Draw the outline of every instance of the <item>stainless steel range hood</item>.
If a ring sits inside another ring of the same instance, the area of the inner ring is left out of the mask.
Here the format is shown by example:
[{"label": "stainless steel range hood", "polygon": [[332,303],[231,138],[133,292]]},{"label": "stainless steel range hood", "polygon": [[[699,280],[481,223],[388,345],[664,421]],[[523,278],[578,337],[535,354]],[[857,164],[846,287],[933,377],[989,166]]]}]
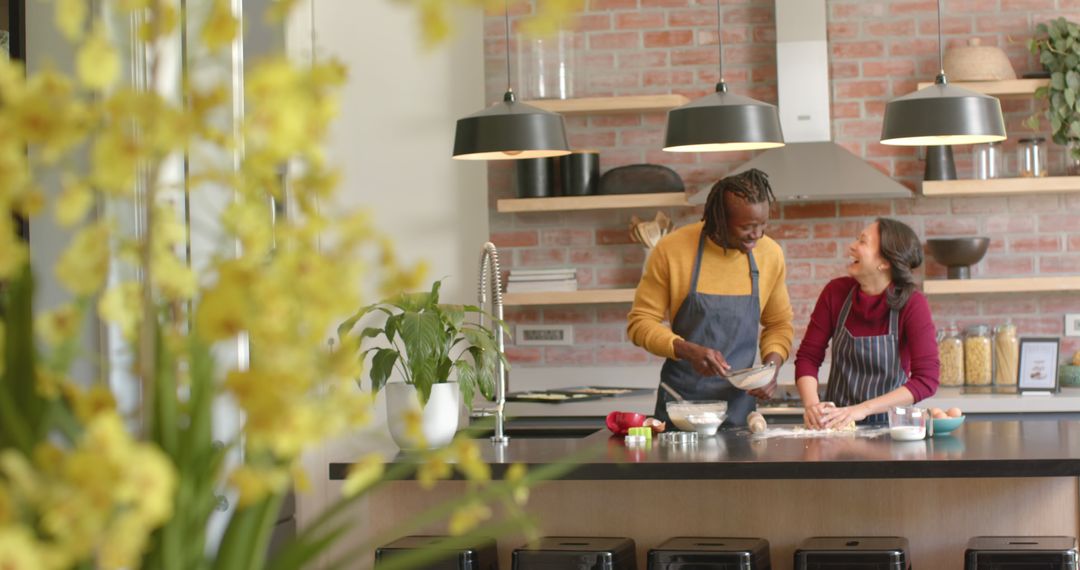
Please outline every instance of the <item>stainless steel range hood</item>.
[{"label": "stainless steel range hood", "polygon": [[[776,198],[781,201],[904,198],[912,196],[912,192],[849,151],[831,141],[829,65],[827,34],[826,0],[775,0],[776,11],[779,112],[786,146],[764,152],[732,172],[756,168],[768,173]],[[694,204],[705,203],[708,192],[699,192],[689,201]]]}]

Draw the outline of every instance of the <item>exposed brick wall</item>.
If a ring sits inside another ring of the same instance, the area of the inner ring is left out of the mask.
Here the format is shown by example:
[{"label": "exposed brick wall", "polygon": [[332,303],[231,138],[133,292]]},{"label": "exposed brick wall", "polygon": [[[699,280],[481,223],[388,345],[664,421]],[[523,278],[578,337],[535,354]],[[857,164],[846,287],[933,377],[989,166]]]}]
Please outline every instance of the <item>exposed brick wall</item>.
[{"label": "exposed brick wall", "polygon": [[[1080,195],[1044,194],[1020,197],[924,198],[862,202],[787,203],[774,209],[769,233],[785,248],[795,314],[796,346],[822,285],[843,272],[845,248],[860,228],[878,215],[903,219],[922,236],[990,235],[990,253],[972,270],[975,277],[1025,276],[1035,274],[1080,274]],[[937,70],[936,0],[830,0],[828,4],[833,140],[909,187],[916,189],[925,167],[917,149],[885,146],[878,142],[885,103],[914,89],[919,81],[931,81]],[[695,98],[710,92],[717,79],[716,14],[712,0],[590,0],[576,31],[576,97],[676,92]],[[576,266],[581,288],[633,287],[640,275],[644,252],[625,233],[631,214],[651,218],[656,210],[500,214],[494,211],[495,199],[514,196],[512,163],[490,164],[491,237],[503,252],[506,267]],[[752,153],[666,153],[660,150],[666,114],[568,116],[566,122],[573,147],[600,149],[602,169],[643,162],[664,164],[679,172],[691,193],[706,191],[714,181],[751,157]],[[518,365],[638,365],[658,360],[626,342],[625,316],[629,305],[512,308],[506,315],[510,322],[574,324],[574,347],[509,347],[510,358]],[[1080,4],[1072,0],[945,0],[943,30],[948,45],[963,44],[970,36],[1005,49],[1019,75],[1036,67],[1024,43],[1037,23],[1061,16],[1080,21]],[[725,78],[732,92],[776,103],[774,4],[772,0],[722,0]],[[937,324],[994,323],[1012,317],[1022,335],[1060,335],[1065,312],[1080,312],[1080,295],[1073,293],[932,297],[931,302]],[[506,84],[501,15],[488,17],[485,45],[489,100],[498,100]],[[1006,176],[1017,172],[1016,140],[1029,132],[1021,122],[1037,108],[1032,100],[1003,100],[1010,138],[1004,145]],[[970,147],[955,148],[959,176],[971,176]],[[680,225],[700,218],[700,209],[668,209]],[[1050,144],[1051,173],[1064,173],[1064,151]],[[942,278],[945,269],[929,258],[921,277]],[[527,2],[512,7],[515,20],[532,9]],[[1064,338],[1063,353],[1080,349],[1080,341]]]}]

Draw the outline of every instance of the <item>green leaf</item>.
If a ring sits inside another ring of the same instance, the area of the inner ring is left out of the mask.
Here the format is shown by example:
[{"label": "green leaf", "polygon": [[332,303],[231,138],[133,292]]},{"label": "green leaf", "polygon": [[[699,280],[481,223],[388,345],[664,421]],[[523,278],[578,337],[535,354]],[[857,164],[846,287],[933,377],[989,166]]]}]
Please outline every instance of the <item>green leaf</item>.
[{"label": "green leaf", "polygon": [[470,362],[463,360],[459,360],[453,363],[457,374],[457,379],[463,400],[467,408],[471,411],[475,392],[477,387],[476,369]]},{"label": "green leaf", "polygon": [[361,332],[360,339],[369,338],[373,338],[378,336],[384,332],[383,329],[376,327],[367,327]]},{"label": "green leaf", "polygon": [[1070,108],[1075,106],[1076,98],[1076,91],[1070,89],[1064,91],[1064,98],[1067,104]]},{"label": "green leaf", "polygon": [[397,314],[389,317],[384,325],[385,333],[387,340],[392,343],[397,335],[403,316],[403,314]]},{"label": "green leaf", "polygon": [[463,327],[466,311],[465,307],[461,305],[456,305],[444,304],[437,307],[442,316],[444,322],[455,333]]},{"label": "green leaf", "polygon": [[1065,79],[1065,73],[1061,72],[1055,72],[1051,74],[1051,76],[1049,85],[1052,90],[1062,91],[1061,90],[1065,89],[1066,84]]},{"label": "green leaf", "polygon": [[3,289],[3,312],[6,329],[4,352],[5,367],[0,382],[0,449],[14,446],[27,456],[31,456],[35,445],[40,441],[46,430],[44,410],[46,403],[37,392],[34,373],[36,356],[36,350],[33,344],[33,296],[34,280],[28,263],[16,279],[10,281]]},{"label": "green leaf", "polygon": [[356,323],[370,313],[377,310],[392,316],[391,312],[378,304],[373,304],[362,308],[353,315],[347,319],[338,327],[337,331],[340,338],[352,330]]},{"label": "green leaf", "polygon": [[372,383],[372,390],[375,394],[384,386],[392,371],[393,367],[400,355],[396,350],[388,348],[379,348],[372,360],[372,364],[370,372],[370,376]]},{"label": "green leaf", "polygon": [[1027,128],[1033,130],[1038,130],[1039,126],[1039,119],[1038,115],[1033,114],[1025,119],[1024,124]]}]

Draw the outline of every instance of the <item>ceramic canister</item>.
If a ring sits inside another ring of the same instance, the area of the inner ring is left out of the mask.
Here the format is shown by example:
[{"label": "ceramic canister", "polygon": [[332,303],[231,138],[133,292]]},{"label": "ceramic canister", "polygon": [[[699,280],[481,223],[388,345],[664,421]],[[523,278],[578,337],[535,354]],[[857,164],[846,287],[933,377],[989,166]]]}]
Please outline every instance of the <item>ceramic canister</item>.
[{"label": "ceramic canister", "polygon": [[594,150],[578,150],[560,158],[561,186],[565,195],[596,195],[600,176],[600,169],[599,152]]},{"label": "ceramic canister", "polygon": [[555,196],[559,195],[559,189],[557,173],[558,158],[535,158],[533,159],[521,159],[516,161],[516,183],[519,198],[531,198]]}]

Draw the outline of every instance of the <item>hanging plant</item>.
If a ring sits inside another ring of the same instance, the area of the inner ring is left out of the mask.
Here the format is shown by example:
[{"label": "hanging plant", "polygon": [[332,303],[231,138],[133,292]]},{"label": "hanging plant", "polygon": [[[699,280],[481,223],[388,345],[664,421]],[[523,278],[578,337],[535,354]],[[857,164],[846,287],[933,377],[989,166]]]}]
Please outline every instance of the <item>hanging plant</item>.
[{"label": "hanging plant", "polygon": [[[1029,40],[1029,48],[1034,55],[1038,56],[1040,64],[1051,74],[1048,86],[1038,88],[1035,93],[1036,97],[1048,101],[1049,105],[1044,115],[1050,122],[1052,139],[1057,144],[1069,146],[1072,160],[1080,160],[1080,25],[1061,17],[1046,23],[1037,24],[1035,37]],[[1034,114],[1026,121],[1026,125],[1033,129],[1039,128],[1039,114]]]}]

